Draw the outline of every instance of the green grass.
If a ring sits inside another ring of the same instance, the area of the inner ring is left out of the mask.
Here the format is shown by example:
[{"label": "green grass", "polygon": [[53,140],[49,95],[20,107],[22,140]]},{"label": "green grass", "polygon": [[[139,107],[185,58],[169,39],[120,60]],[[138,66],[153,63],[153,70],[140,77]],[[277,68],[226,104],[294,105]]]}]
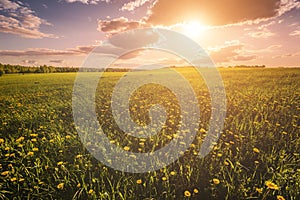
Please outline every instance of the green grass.
[{"label": "green grass", "polygon": [[[0,77],[0,199],[145,199],[277,199],[277,194],[287,199],[299,200],[300,192],[300,118],[300,69],[219,69],[225,85],[227,100],[227,112],[224,130],[213,151],[202,160],[197,155],[209,125],[210,111],[211,113],[209,94],[202,79],[191,68],[177,69],[192,85],[200,103],[201,117],[197,137],[189,149],[179,160],[160,170],[141,174],[134,174],[116,171],[100,163],[83,146],[75,129],[72,114],[72,91],[76,73],[56,74],[41,74],[7,75]],[[140,88],[133,95],[130,101],[131,116],[139,124],[149,124],[148,110],[152,104],[159,103],[166,108],[168,115],[166,126],[160,133],[146,140],[142,140],[128,136],[118,130],[112,116],[110,109],[110,96],[117,81],[125,73],[106,72],[98,88],[96,101],[98,118],[111,141],[122,147],[128,147],[135,152],[150,152],[160,148],[172,140],[178,127],[180,111],[178,102],[173,94],[165,88],[151,84]],[[156,71],[154,72],[134,72],[156,75],[167,76],[167,72]],[[278,189],[270,184],[266,185],[266,181],[270,181],[278,186]]]}]

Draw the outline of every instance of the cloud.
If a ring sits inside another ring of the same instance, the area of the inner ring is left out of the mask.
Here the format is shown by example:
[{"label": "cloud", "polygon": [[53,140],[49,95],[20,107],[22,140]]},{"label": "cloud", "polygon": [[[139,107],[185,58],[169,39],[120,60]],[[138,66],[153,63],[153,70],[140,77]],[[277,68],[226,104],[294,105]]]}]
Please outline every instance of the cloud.
[{"label": "cloud", "polygon": [[73,51],[67,50],[59,50],[40,48],[31,48],[33,49],[21,50],[0,50],[0,56],[17,56],[15,57],[22,56],[49,56],[66,55],[71,55],[78,54],[78,53]]},{"label": "cloud", "polygon": [[9,1],[10,0],[0,0],[0,10],[17,10],[20,6],[18,3]]},{"label": "cloud", "polygon": [[38,17],[30,8],[25,6],[20,2],[14,2],[7,0],[0,0],[0,11],[2,11],[2,14],[0,14],[0,32],[12,34],[27,38],[46,38],[44,37],[53,38],[57,37],[52,34],[43,33],[39,29],[41,25],[52,25],[45,20]]},{"label": "cloud", "polygon": [[50,64],[51,63],[61,64],[65,61],[60,59],[58,60],[49,60]]},{"label": "cloud", "polygon": [[275,35],[275,33],[271,32],[269,29],[265,28],[264,29],[257,31],[248,33],[248,35],[254,38],[262,38],[266,39],[264,38],[269,38]]},{"label": "cloud", "polygon": [[111,1],[109,0],[64,0],[68,3],[70,3],[79,2],[85,4],[98,4],[98,2],[104,1],[108,3],[109,2]]},{"label": "cloud", "polygon": [[96,30],[104,32],[110,35],[111,35],[124,31],[132,29],[139,28],[143,27],[143,22],[141,21],[130,21],[126,18],[125,17],[122,17],[111,20],[99,20],[98,23],[98,29]]},{"label": "cloud", "polygon": [[295,52],[297,53],[289,53],[281,55],[277,55],[272,57],[274,59],[280,58],[284,58],[295,57],[300,56],[300,52]]},{"label": "cloud", "polygon": [[198,19],[200,21],[208,25],[219,26],[244,22],[254,22],[254,21],[266,19],[280,15],[295,7],[299,7],[299,1],[295,0],[242,0],[215,1],[209,0],[194,0],[178,1],[174,2],[174,0],[157,0],[151,9],[147,22],[154,25],[165,25],[167,26]]},{"label": "cloud", "polygon": [[248,61],[257,58],[257,56],[255,55],[249,55],[245,53],[244,47],[245,45],[240,43],[239,41],[227,41],[224,45],[220,46],[214,47],[209,48],[211,58],[217,63],[221,63],[233,61]]},{"label": "cloud", "polygon": [[136,1],[132,1],[128,3],[126,3],[122,6],[120,10],[123,11],[132,11],[139,7],[143,6],[145,3],[149,2],[153,2],[153,0],[134,0]]},{"label": "cloud", "polygon": [[33,65],[37,65],[39,63],[35,60],[22,60],[22,63],[27,64]]},{"label": "cloud", "polygon": [[293,36],[300,37],[300,30],[296,30],[292,32],[288,35]]}]

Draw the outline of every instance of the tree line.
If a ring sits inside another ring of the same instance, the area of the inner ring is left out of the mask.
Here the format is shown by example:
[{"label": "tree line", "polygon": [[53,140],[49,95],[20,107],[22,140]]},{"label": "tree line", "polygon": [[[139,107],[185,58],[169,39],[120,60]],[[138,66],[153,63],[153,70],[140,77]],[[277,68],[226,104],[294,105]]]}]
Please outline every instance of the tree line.
[{"label": "tree line", "polygon": [[25,73],[51,73],[70,72],[76,72],[80,69],[79,68],[67,67],[58,67],[43,65],[38,67],[34,67],[18,65],[4,64],[0,63],[0,76],[4,74]]},{"label": "tree line", "polygon": [[[4,74],[14,74],[19,73],[23,74],[28,73],[59,73],[74,72],[78,72],[79,70],[79,68],[71,67],[56,67],[52,66],[42,65],[38,67],[26,66],[18,65],[4,64],[0,63],[0,76],[2,76]],[[129,71],[129,69],[117,68],[109,68],[104,71],[111,72],[125,72]],[[82,68],[81,71],[90,72],[96,72],[103,71],[103,69],[89,68]]]}]

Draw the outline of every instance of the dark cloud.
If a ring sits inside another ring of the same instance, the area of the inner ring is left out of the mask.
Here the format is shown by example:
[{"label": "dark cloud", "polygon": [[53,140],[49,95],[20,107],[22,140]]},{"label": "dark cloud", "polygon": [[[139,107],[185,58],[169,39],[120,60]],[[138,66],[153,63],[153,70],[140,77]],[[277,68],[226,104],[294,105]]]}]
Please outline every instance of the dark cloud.
[{"label": "dark cloud", "polygon": [[214,26],[232,24],[248,21],[270,18],[282,13],[294,7],[300,3],[295,0],[289,0],[285,1],[275,0],[225,0],[218,1],[210,0],[187,0],[183,1],[165,0],[158,0],[151,9],[151,13],[146,22],[155,25],[172,25],[178,23],[194,20],[198,20],[208,25],[216,25]]},{"label": "dark cloud", "polygon": [[120,17],[122,18],[118,18],[111,20],[99,20],[98,23],[98,30],[109,34],[111,35],[124,31],[132,29],[139,28],[143,26],[143,23],[140,21],[130,21],[126,18],[124,17]]},{"label": "dark cloud", "polygon": [[64,61],[65,60],[59,60],[61,59],[57,60],[49,60],[50,63],[62,64]]}]

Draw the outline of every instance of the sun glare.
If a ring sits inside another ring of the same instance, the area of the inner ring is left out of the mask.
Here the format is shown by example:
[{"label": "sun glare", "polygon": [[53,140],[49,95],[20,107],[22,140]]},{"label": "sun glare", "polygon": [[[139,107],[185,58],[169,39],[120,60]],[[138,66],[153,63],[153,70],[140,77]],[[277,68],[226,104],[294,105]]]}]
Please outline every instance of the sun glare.
[{"label": "sun glare", "polygon": [[184,23],[182,24],[182,28],[183,34],[187,35],[189,37],[194,38],[198,37],[201,33],[202,32],[207,29],[207,27],[203,25],[199,22],[195,21],[191,21],[191,22]]}]

